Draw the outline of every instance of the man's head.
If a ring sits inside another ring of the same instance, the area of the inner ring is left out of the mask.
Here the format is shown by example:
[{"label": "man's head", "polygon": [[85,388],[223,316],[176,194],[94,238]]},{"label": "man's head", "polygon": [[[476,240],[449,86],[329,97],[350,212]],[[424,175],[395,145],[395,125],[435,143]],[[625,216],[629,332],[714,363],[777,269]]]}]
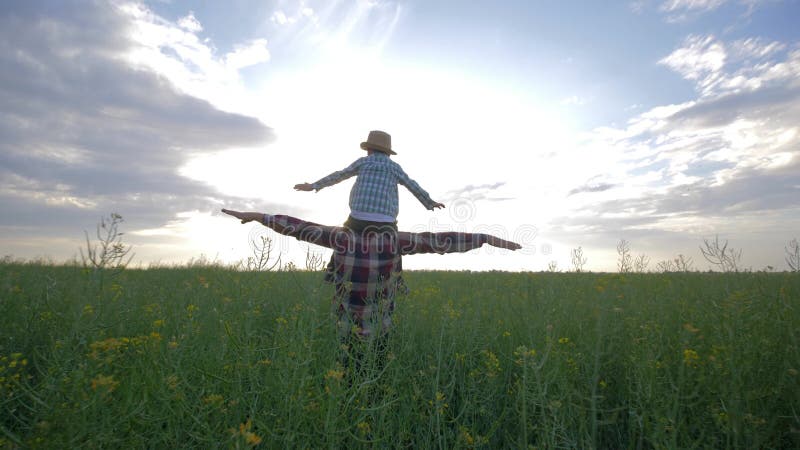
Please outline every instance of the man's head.
[{"label": "man's head", "polygon": [[361,148],[368,151],[375,151],[384,153],[388,155],[394,155],[397,153],[391,149],[391,136],[387,133],[377,130],[369,131],[368,139],[360,144]]}]

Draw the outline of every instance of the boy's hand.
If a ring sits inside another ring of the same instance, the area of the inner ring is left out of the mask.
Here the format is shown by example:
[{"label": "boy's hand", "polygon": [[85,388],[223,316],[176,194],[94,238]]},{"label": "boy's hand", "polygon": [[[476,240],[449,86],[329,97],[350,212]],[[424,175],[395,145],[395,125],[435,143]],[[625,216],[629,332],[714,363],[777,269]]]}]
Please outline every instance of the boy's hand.
[{"label": "boy's hand", "polygon": [[302,191],[310,191],[314,190],[311,184],[307,183],[303,183],[301,184],[296,184],[294,187],[295,190]]},{"label": "boy's hand", "polygon": [[242,212],[231,210],[226,209],[222,209],[223,213],[233,216],[240,220],[242,224],[252,221],[261,221],[264,214],[253,212]]},{"label": "boy's hand", "polygon": [[439,208],[445,208],[445,205],[441,203],[437,202],[438,203],[434,203],[433,207],[434,209]]}]

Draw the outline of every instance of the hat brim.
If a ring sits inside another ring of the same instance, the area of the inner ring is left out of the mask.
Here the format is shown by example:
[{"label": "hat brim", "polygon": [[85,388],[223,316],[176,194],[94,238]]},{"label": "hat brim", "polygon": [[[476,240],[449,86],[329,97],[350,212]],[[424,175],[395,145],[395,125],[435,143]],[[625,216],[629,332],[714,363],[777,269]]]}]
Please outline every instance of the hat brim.
[{"label": "hat brim", "polygon": [[384,147],[380,145],[367,142],[361,142],[360,147],[364,150],[368,150],[372,149],[373,150],[382,152],[391,155],[396,155],[397,153],[391,149]]}]

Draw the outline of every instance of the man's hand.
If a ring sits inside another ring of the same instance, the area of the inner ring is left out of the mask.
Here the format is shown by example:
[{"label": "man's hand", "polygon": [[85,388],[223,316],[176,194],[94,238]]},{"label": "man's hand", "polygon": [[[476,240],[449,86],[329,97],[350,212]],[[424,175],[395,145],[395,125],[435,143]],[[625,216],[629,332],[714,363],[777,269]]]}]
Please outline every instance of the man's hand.
[{"label": "man's hand", "polygon": [[434,210],[435,209],[440,208],[445,208],[445,205],[441,203],[437,202],[433,205]]},{"label": "man's hand", "polygon": [[487,243],[492,246],[496,247],[510,250],[514,251],[522,248],[522,246],[517,243],[510,241],[508,241],[492,235],[488,235]]},{"label": "man's hand", "polygon": [[307,183],[302,183],[300,184],[296,184],[294,187],[295,190],[300,191],[310,191],[314,190],[311,184]]},{"label": "man's hand", "polygon": [[261,222],[263,217],[263,213],[251,212],[242,212],[225,209],[220,210],[224,213],[240,219],[242,224],[253,221]]}]

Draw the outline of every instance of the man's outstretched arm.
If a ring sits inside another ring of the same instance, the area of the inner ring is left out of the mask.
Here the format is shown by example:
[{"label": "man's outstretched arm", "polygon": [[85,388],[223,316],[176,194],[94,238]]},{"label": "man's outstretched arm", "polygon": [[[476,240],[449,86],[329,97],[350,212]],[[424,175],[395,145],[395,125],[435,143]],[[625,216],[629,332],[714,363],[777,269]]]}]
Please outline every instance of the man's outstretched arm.
[{"label": "man's outstretched arm", "polygon": [[331,248],[336,244],[336,239],[341,229],[337,227],[326,226],[302,220],[291,216],[266,214],[258,212],[243,212],[232,210],[222,209],[222,212],[237,218],[244,224],[252,221],[256,221],[268,227],[281,234],[293,237],[299,240],[319,245],[324,247]]},{"label": "man's outstretched arm", "polygon": [[481,247],[484,243],[496,247],[511,250],[517,250],[521,248],[519,244],[492,235],[480,233],[446,232],[435,233],[427,232],[420,233],[398,232],[398,245],[402,254],[407,255],[423,253],[436,253],[440,254],[466,252]]},{"label": "man's outstretched arm", "polygon": [[[480,233],[446,232],[435,233],[427,232],[420,233],[398,232],[398,247],[402,255],[407,255],[423,253],[437,253],[441,254],[463,252],[478,248],[485,244],[500,248],[511,250],[517,250],[521,248],[519,244],[492,235]],[[338,245],[343,245],[342,239],[347,232],[339,227],[326,226],[284,215],[273,215],[256,212],[242,212],[224,209],[221,211],[244,222],[257,221],[279,233],[329,248],[333,248]]]},{"label": "man's outstretched arm", "polygon": [[221,211],[224,213],[240,219],[241,223],[244,224],[249,222],[254,221],[262,222],[264,214],[256,212],[241,212],[233,210],[229,210],[224,208]]}]

